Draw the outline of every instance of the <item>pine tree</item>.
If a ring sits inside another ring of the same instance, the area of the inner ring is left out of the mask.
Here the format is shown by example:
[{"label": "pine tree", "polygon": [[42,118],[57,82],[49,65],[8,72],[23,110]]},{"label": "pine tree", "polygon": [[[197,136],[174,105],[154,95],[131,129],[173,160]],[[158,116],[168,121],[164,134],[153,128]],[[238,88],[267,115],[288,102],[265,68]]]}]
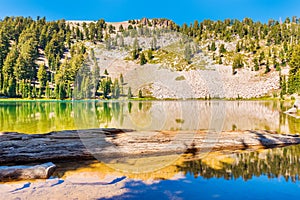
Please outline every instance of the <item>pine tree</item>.
[{"label": "pine tree", "polygon": [[134,39],[133,45],[133,49],[137,51],[139,51],[139,45],[137,37]]},{"label": "pine tree", "polygon": [[152,49],[149,49],[147,53],[148,60],[152,60],[153,56],[152,51]]},{"label": "pine tree", "polygon": [[50,98],[51,94],[51,91],[49,86],[49,82],[47,80],[45,92],[46,98]]},{"label": "pine tree", "polygon": [[144,53],[141,53],[140,58],[140,65],[143,65],[147,63],[147,61],[145,57]]},{"label": "pine tree", "polygon": [[131,87],[129,87],[128,90],[128,94],[127,95],[128,99],[132,98],[132,96],[133,96],[131,91]]},{"label": "pine tree", "polygon": [[234,75],[234,70],[238,68],[242,68],[244,65],[242,56],[239,54],[237,54],[234,58],[232,66],[233,72]]},{"label": "pine tree", "polygon": [[265,72],[265,74],[269,73],[271,71],[269,65],[269,60],[267,60]]},{"label": "pine tree", "polygon": [[4,62],[3,68],[2,72],[3,70],[4,85],[7,85],[9,80],[15,78],[14,71],[14,67],[16,63],[18,56],[18,52],[16,46],[13,46],[9,53],[8,54]]},{"label": "pine tree", "polygon": [[[9,39],[7,35],[0,29],[0,90],[2,90],[3,82],[4,81],[3,78],[3,73],[2,73],[4,62],[6,57],[9,52],[9,47],[10,47],[9,43]],[[0,26],[1,28],[1,24]]]},{"label": "pine tree", "polygon": [[115,79],[113,86],[114,90],[113,94],[114,92],[114,98],[118,99],[120,96],[120,88],[119,84],[118,79]]},{"label": "pine tree", "polygon": [[59,94],[58,99],[62,100],[66,98],[66,92],[65,85],[62,81],[59,85]]},{"label": "pine tree", "polygon": [[214,41],[213,41],[210,48],[211,51],[216,51],[216,45]]},{"label": "pine tree", "polygon": [[104,75],[108,76],[109,74],[107,70],[108,69],[105,69],[104,74]]},{"label": "pine tree", "polygon": [[132,55],[132,59],[135,60],[138,58],[138,50],[134,49],[133,48]]},{"label": "pine tree", "polygon": [[140,88],[138,95],[139,98],[143,98],[142,90]]},{"label": "pine tree", "polygon": [[46,86],[47,78],[47,73],[45,64],[41,64],[39,67],[37,76],[40,84],[40,88],[42,91],[42,88]]},{"label": "pine tree", "polygon": [[287,90],[286,85],[286,77],[284,76],[280,76],[280,83],[281,91],[280,95],[282,96],[286,94]]},{"label": "pine tree", "polygon": [[223,44],[221,44],[219,48],[219,53],[222,54],[226,53],[225,45]]},{"label": "pine tree", "polygon": [[300,73],[300,45],[298,45],[294,47],[293,50],[291,57],[290,64],[289,62],[290,68],[288,82],[288,93],[291,94],[295,93],[299,91],[300,83],[299,75]]},{"label": "pine tree", "polygon": [[185,59],[189,64],[191,62],[192,54],[192,52],[190,44],[188,44],[185,46],[184,55]]},{"label": "pine tree", "polygon": [[122,86],[124,84],[124,80],[122,72],[120,75],[120,82]]},{"label": "pine tree", "polygon": [[59,84],[56,84],[54,90],[54,94],[56,99],[60,99],[60,88]]},{"label": "pine tree", "polygon": [[157,41],[156,37],[153,37],[153,38],[151,42],[151,49],[153,50],[157,50]]},{"label": "pine tree", "polygon": [[119,27],[119,32],[123,32],[124,30],[123,25],[122,27],[122,23]]},{"label": "pine tree", "polygon": [[8,84],[8,92],[7,90],[8,97],[15,97],[16,95],[16,80],[14,78],[10,78]]},{"label": "pine tree", "polygon": [[124,41],[124,39],[122,35],[121,35],[119,39],[119,43],[118,43],[120,47],[124,47],[125,46]]},{"label": "pine tree", "polygon": [[255,58],[253,59],[254,65],[254,70],[257,71],[259,70],[259,66],[257,58]]}]

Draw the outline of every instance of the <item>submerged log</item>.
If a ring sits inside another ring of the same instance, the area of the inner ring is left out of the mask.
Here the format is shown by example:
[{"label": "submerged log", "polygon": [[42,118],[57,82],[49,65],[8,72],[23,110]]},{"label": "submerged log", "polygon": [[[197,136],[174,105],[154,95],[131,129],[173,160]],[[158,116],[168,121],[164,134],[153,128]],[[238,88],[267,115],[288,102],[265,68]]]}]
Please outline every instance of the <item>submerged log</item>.
[{"label": "submerged log", "polygon": [[53,163],[49,162],[44,164],[32,166],[0,166],[0,182],[10,180],[21,180],[40,179],[46,179],[50,177],[53,173],[56,167]]},{"label": "submerged log", "polygon": [[29,135],[16,133],[2,133],[0,136],[0,164],[37,162],[87,159],[112,159],[116,157],[131,156],[151,155],[155,154],[164,155],[164,154],[204,152],[228,149],[269,148],[296,144],[300,144],[300,137],[297,135],[283,135],[266,131],[245,131],[223,132],[218,133],[214,132],[198,131],[139,131],[116,129],[90,129],[92,130],[69,131],[53,132],[46,134]]}]

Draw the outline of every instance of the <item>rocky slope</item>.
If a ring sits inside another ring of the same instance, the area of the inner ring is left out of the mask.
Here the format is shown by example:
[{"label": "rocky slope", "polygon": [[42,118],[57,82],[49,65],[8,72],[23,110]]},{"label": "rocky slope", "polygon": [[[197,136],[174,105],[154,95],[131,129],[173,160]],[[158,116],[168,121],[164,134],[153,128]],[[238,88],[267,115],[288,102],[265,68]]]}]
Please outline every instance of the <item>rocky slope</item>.
[{"label": "rocky slope", "polygon": [[[125,95],[129,87],[133,88],[134,96],[141,89],[146,96],[151,96],[159,99],[174,98],[247,98],[260,97],[268,95],[272,96],[279,88],[279,72],[274,70],[267,74],[262,71],[253,71],[251,67],[246,67],[236,70],[236,74],[233,75],[231,65],[219,65],[212,59],[212,55],[206,53],[205,47],[195,42],[190,38],[177,32],[162,28],[166,26],[162,25],[159,29],[147,26],[136,30],[127,30],[121,33],[112,34],[109,43],[97,44],[86,42],[86,46],[94,49],[96,58],[100,67],[100,71],[104,75],[105,68],[109,73],[112,78],[119,78],[120,74],[123,74],[125,80],[124,91]],[[140,58],[133,60],[131,54],[136,42],[147,58],[147,52],[153,45],[153,40],[155,40],[157,50],[153,51],[153,57],[143,66],[140,65]],[[192,55],[191,61],[187,62],[185,58],[185,50],[187,44],[191,47]],[[128,22],[121,22],[122,26],[128,27]],[[119,23],[110,23],[118,29]],[[147,20],[142,20],[143,23],[148,23]]]}]

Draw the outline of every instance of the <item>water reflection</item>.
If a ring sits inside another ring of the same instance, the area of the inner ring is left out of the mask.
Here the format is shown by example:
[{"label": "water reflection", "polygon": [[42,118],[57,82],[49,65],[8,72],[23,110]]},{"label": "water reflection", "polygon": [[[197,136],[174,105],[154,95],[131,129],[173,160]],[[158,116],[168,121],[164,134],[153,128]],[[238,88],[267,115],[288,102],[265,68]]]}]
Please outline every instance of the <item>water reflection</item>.
[{"label": "water reflection", "polygon": [[0,102],[0,131],[11,131],[27,133],[46,133],[52,131],[110,127],[143,130],[205,130],[209,129],[236,130],[256,129],[273,130],[282,133],[300,133],[300,120],[282,113],[291,106],[291,102],[282,103],[275,101],[147,101],[141,102],[135,101],[129,102],[125,101],[121,102],[89,101],[61,102],[40,102]]},{"label": "water reflection", "polygon": [[[115,170],[108,165],[97,161],[89,161],[77,163],[57,163],[59,171],[58,169],[54,175],[64,179],[79,173],[82,173],[88,176],[88,172],[101,179],[108,175],[117,176],[115,177],[124,176],[131,179],[137,179],[146,182],[150,180],[170,180],[181,179],[185,177],[192,176],[196,179],[198,178],[205,179],[210,179],[241,180],[248,181],[258,177],[265,176],[269,179],[275,179],[284,178],[288,182],[294,182],[299,181],[300,167],[300,145],[281,148],[267,149],[252,151],[226,152],[222,151],[212,152],[205,157],[201,159],[191,155],[183,155],[171,165],[165,167],[153,172],[134,173]],[[155,160],[155,157],[149,155],[149,160]]]},{"label": "water reflection", "polygon": [[201,160],[196,160],[186,161],[178,168],[186,174],[191,174],[195,177],[200,176],[207,179],[214,178],[222,178],[228,180],[235,180],[241,178],[245,181],[250,180],[255,177],[266,175],[269,179],[274,178],[279,178],[283,177],[286,181],[290,181],[294,182],[299,181],[300,167],[300,145],[292,146],[281,148],[263,150],[252,152],[231,153],[227,155],[217,155],[213,152],[210,156],[214,155],[214,157],[207,157]]}]

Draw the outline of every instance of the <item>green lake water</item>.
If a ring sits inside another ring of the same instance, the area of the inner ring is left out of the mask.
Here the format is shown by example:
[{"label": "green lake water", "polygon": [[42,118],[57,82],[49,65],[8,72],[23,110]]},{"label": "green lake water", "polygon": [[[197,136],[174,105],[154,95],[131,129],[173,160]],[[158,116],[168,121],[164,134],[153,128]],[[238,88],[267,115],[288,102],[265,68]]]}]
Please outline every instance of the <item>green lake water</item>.
[{"label": "green lake water", "polygon": [[60,102],[30,101],[2,101],[0,104],[0,132],[41,133],[47,133],[53,131],[98,128],[108,128],[106,127],[133,129],[138,130],[215,130],[219,131],[224,130],[241,130],[256,129],[277,131],[279,133],[300,133],[300,120],[285,114],[283,112],[292,106],[292,102],[262,101],[130,101],[65,101]]}]

